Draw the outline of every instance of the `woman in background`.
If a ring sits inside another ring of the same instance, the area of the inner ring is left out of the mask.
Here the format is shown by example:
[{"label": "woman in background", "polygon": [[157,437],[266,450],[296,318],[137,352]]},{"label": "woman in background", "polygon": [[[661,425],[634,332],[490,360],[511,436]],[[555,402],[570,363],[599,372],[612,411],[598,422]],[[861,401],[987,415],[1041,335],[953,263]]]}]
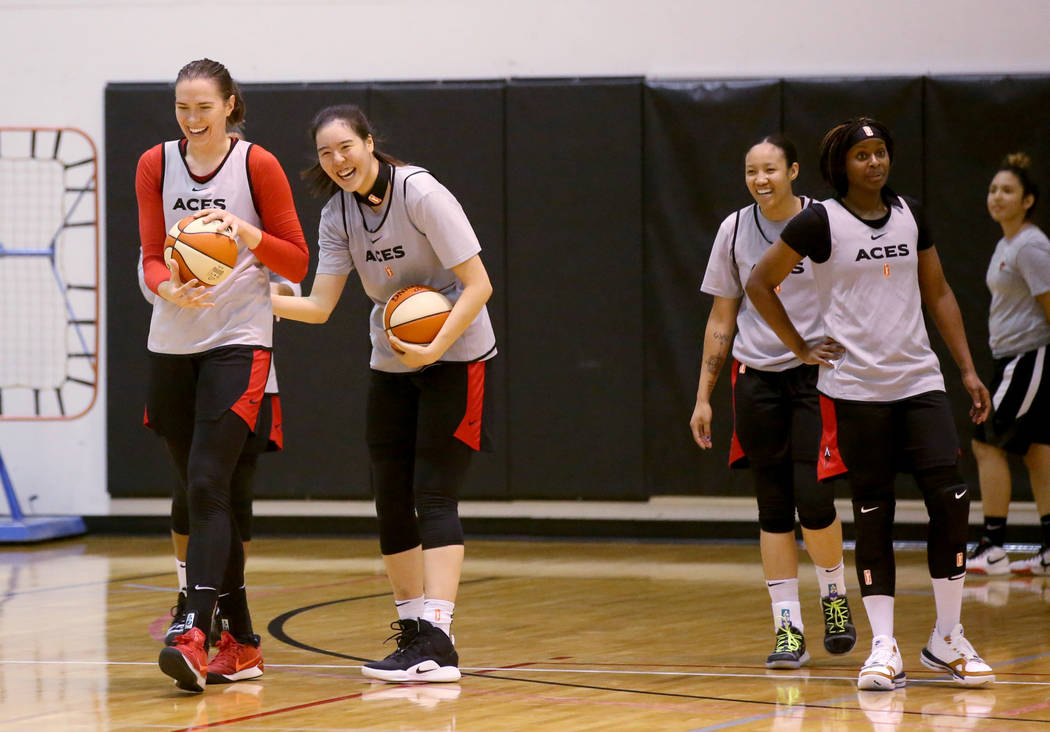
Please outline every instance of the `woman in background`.
[{"label": "woman in background", "polygon": [[[993,413],[989,421],[977,426],[972,443],[978,466],[984,517],[984,532],[967,565],[971,571],[990,575],[1015,574],[1050,575],[1050,359],[1047,352],[1050,341],[1050,240],[1031,220],[1040,192],[1031,174],[1029,157],[1020,152],[1006,156],[990,183],[986,200],[991,217],[1000,225],[1003,235],[994,250],[985,279],[992,296],[989,318],[989,342],[995,363],[991,385]],[[1011,492],[1011,479],[1007,453],[1023,457],[1040,517],[1042,546],[1033,556],[1010,562],[1003,547]]]}]

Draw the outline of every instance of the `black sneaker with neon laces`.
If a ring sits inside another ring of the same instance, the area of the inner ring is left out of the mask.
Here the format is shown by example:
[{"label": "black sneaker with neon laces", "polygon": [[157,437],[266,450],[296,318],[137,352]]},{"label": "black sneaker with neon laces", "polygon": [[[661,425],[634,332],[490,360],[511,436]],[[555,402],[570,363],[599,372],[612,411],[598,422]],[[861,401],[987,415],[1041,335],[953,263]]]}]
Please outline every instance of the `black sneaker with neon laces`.
[{"label": "black sneaker with neon laces", "polygon": [[382,660],[363,664],[362,669],[363,676],[390,682],[450,682],[459,680],[461,676],[458,666],[458,657],[451,638],[442,631],[425,620],[397,620],[390,626],[399,631],[386,640],[396,639],[399,648]]},{"label": "black sneaker with neon laces", "polygon": [[843,596],[834,595],[821,598],[821,606],[823,611],[825,628],[824,641],[824,647],[830,654],[844,654],[850,652],[856,644],[857,636],[847,599]]},{"label": "black sneaker with neon laces", "polygon": [[806,647],[803,633],[792,625],[788,624],[776,629],[776,646],[774,651],[768,656],[765,664],[767,668],[786,668],[797,669],[809,661],[810,657]]}]

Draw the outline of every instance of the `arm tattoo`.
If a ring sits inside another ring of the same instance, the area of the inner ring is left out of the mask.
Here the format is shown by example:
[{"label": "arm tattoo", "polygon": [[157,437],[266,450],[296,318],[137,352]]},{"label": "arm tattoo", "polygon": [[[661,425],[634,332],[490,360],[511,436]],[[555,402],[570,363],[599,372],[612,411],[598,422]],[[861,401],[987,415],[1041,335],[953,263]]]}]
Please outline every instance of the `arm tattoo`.
[{"label": "arm tattoo", "polygon": [[724,356],[717,355],[713,355],[708,357],[705,363],[709,372],[716,375],[720,372],[725,360]]},{"label": "arm tattoo", "polygon": [[731,333],[715,332],[713,335],[714,339],[720,344],[725,347],[728,347],[731,342],[733,337]]}]

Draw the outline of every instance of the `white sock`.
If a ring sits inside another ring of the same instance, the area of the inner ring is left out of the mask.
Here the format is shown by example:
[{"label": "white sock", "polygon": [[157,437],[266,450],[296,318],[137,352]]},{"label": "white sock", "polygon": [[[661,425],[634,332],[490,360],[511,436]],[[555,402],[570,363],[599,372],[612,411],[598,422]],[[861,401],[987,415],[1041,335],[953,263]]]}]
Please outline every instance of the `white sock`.
[{"label": "white sock", "polygon": [[804,630],[801,615],[800,604],[798,594],[798,578],[766,581],[772,604],[774,628],[778,629],[787,624],[791,624],[800,631]]},{"label": "white sock", "polygon": [[187,579],[186,562],[177,558],[175,560],[177,576],[180,592],[186,593],[187,589]]},{"label": "white sock", "polygon": [[873,636],[884,635],[894,637],[894,607],[895,597],[886,595],[869,595],[862,598]]},{"label": "white sock", "polygon": [[450,627],[453,621],[453,616],[455,604],[448,601],[426,598],[423,604],[423,611],[420,618],[439,628],[447,635],[451,635]]},{"label": "white sock", "polygon": [[962,597],[964,582],[964,574],[954,578],[931,578],[937,614],[936,631],[942,637],[948,636],[953,628],[960,622]]},{"label": "white sock", "polygon": [[844,597],[847,595],[844,574],[844,564],[841,560],[835,567],[828,568],[814,565],[821,596],[823,598],[828,598],[833,596]]},{"label": "white sock", "polygon": [[424,595],[404,600],[398,600],[395,598],[395,604],[399,619],[417,619],[422,615],[424,607]]}]

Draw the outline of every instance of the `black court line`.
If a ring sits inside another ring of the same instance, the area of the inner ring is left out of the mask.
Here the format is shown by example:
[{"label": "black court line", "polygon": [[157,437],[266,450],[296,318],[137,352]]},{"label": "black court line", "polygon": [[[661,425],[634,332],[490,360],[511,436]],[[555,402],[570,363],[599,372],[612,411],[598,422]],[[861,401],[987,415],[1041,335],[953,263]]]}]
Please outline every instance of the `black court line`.
[{"label": "black court line", "polygon": [[[483,679],[492,679],[549,686],[692,700],[722,702],[777,707],[777,701],[770,701],[628,688],[498,675],[487,672],[462,672],[462,675]],[[285,622],[298,615],[322,607],[361,600],[388,597],[392,593],[385,592],[339,599],[293,609],[274,618],[267,626],[267,630],[275,639],[290,646],[320,654],[365,663],[376,659],[359,657],[310,645],[294,639],[284,631]],[[962,714],[942,713],[902,710],[903,714],[918,717],[935,717],[945,719],[973,720],[972,716]],[[825,704],[803,704],[791,707],[798,710],[813,709],[865,712],[858,706],[854,707]],[[1050,719],[1021,719],[1003,716],[982,716],[979,720],[1043,724],[1050,724]],[[496,576],[460,582],[462,586],[501,579]]]}]

